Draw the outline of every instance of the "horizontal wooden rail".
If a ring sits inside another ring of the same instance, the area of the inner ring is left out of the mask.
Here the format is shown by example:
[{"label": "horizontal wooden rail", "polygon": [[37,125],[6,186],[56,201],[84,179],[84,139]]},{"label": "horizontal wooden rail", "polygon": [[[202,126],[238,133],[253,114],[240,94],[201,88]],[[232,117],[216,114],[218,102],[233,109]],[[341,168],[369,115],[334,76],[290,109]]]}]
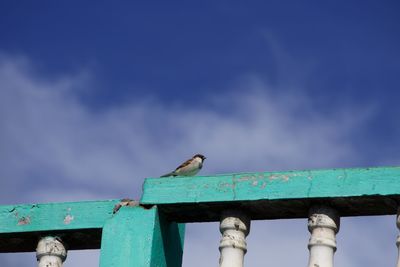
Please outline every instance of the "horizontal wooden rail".
[{"label": "horizontal wooden rail", "polygon": [[[331,206],[342,216],[374,215],[395,214],[400,200],[400,167],[382,167],[381,168],[345,169],[278,172],[248,173],[200,177],[149,178],[144,181],[141,205],[132,209],[141,209],[145,214],[152,212],[146,208],[156,207],[166,222],[190,222],[219,221],[224,210],[241,210],[251,219],[308,218],[310,208],[314,205]],[[58,236],[68,245],[68,249],[89,249],[100,248],[101,236],[105,224],[112,219],[114,223],[125,218],[113,215],[113,208],[120,200],[101,201],[0,206],[0,252],[13,252],[34,251],[39,239],[47,235]],[[137,217],[141,210],[134,211]]]},{"label": "horizontal wooden rail", "polygon": [[39,239],[47,234],[57,235],[63,238],[68,244],[70,249],[91,249],[100,247],[101,233],[103,227],[107,219],[111,218],[113,214],[113,208],[120,200],[107,200],[105,201],[71,202],[67,203],[32,204],[26,205],[18,205],[0,206],[0,252],[15,252],[34,251]]},{"label": "horizontal wooden rail", "polygon": [[314,204],[320,204],[334,206],[341,216],[376,215],[395,214],[400,200],[400,167],[380,167],[376,168],[341,169],[277,172],[248,173],[197,177],[150,178],[145,180],[141,204],[157,205],[169,218],[179,222],[189,222],[218,221],[222,210],[230,208],[240,209],[244,211],[253,219],[307,218],[309,208]]}]

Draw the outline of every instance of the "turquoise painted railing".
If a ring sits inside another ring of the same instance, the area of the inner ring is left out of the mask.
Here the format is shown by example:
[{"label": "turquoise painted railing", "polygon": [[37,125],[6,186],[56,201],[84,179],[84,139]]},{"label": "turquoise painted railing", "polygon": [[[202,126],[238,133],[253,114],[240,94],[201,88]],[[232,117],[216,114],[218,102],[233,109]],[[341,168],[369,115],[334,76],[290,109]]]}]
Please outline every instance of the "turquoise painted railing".
[{"label": "turquoise painted railing", "polygon": [[[221,253],[220,266],[241,266],[246,249],[245,236],[249,233],[250,220],[284,219],[289,218],[308,218],[311,235],[309,246],[310,252],[310,267],[318,263],[320,267],[332,266],[333,256],[336,246],[335,235],[338,230],[340,216],[355,216],[396,214],[400,199],[400,167],[383,167],[377,168],[248,173],[209,176],[158,178],[147,178],[143,186],[143,194],[138,205],[131,207],[123,207],[113,214],[113,210],[121,200],[0,206],[0,252],[21,252],[36,251],[40,239],[49,236],[56,236],[69,250],[88,249],[101,249],[100,267],[129,267],[166,266],[171,267],[182,266],[184,223],[220,221],[222,237],[220,248]],[[49,252],[38,254],[48,256]]]}]

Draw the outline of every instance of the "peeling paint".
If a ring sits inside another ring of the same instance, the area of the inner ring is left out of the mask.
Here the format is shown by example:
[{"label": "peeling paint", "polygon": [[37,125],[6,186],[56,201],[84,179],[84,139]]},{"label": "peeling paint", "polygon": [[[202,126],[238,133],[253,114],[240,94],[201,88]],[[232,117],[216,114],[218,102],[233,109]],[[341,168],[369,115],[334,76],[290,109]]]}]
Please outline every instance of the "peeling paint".
[{"label": "peeling paint", "polygon": [[308,180],[312,180],[313,179],[313,175],[312,175],[311,171],[307,171],[308,174],[307,177]]},{"label": "peeling paint", "polygon": [[70,208],[72,207],[68,207],[67,209],[67,213],[64,218],[64,224],[69,224],[74,220],[74,216],[70,214],[72,209]]},{"label": "peeling paint", "polygon": [[[259,174],[249,175],[243,175],[238,178],[234,175],[234,180],[240,182],[245,181],[249,181],[251,186],[258,187],[259,187],[262,189],[264,189],[267,185],[267,181],[265,181],[266,176],[264,174],[260,173]],[[285,180],[286,182],[289,178],[288,176],[284,176],[280,175],[279,178]]]},{"label": "peeling paint", "polygon": [[270,180],[280,180],[287,181],[289,180],[289,176],[284,174],[271,174],[269,177]]},{"label": "peeling paint", "polygon": [[233,198],[235,201],[237,197],[236,192],[236,185],[237,181],[235,176],[232,177],[232,181],[233,187],[232,186],[233,194]]},{"label": "peeling paint", "polygon": [[249,176],[245,175],[246,176],[239,176],[241,177],[237,179],[235,178],[237,181],[246,181],[254,179],[253,176]]},{"label": "peeling paint", "polygon": [[30,216],[25,216],[27,217],[21,217],[18,221],[18,225],[26,225],[31,223],[31,221]]},{"label": "peeling paint", "polygon": [[239,178],[235,179],[240,182],[243,181],[260,180],[265,178],[264,174],[260,173],[261,174],[257,174],[243,175],[239,176]]},{"label": "peeling paint", "polygon": [[222,188],[235,188],[236,184],[235,186],[235,183],[231,184],[232,183],[221,183],[218,185]]},{"label": "peeling paint", "polygon": [[311,180],[311,183],[310,181],[309,186],[307,190],[307,197],[309,197],[313,186],[313,180]]},{"label": "peeling paint", "polygon": [[266,187],[267,183],[264,181],[260,187],[262,189],[264,189]]},{"label": "peeling paint", "polygon": [[65,216],[64,220],[64,224],[69,224],[74,220],[74,216],[72,216],[69,214]]}]

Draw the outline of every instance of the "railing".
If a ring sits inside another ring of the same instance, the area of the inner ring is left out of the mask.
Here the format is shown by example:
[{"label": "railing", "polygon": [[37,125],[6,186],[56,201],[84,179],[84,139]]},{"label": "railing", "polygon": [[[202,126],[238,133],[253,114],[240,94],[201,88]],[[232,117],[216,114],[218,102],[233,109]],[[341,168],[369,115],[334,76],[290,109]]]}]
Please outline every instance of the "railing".
[{"label": "railing", "polygon": [[[120,200],[24,205],[0,206],[0,252],[21,252],[36,251],[39,266],[61,266],[67,255],[67,250],[100,248],[100,267],[162,266],[175,267],[182,265],[184,233],[184,223],[219,221],[221,234],[220,249],[220,267],[236,267],[243,266],[243,259],[246,252],[246,237],[249,233],[251,220],[283,219],[290,218],[308,218],[308,229],[311,234],[308,246],[310,252],[309,267],[333,267],[333,258],[336,247],[336,234],[339,230],[340,216],[358,216],[396,214],[400,199],[400,166],[388,168],[343,169],[281,172],[247,173],[201,177],[179,177],[146,179],[143,186],[143,194],[139,204],[129,207],[123,207],[114,214],[113,210]],[[399,215],[396,224],[400,228]],[[399,248],[400,237],[396,243]]]}]

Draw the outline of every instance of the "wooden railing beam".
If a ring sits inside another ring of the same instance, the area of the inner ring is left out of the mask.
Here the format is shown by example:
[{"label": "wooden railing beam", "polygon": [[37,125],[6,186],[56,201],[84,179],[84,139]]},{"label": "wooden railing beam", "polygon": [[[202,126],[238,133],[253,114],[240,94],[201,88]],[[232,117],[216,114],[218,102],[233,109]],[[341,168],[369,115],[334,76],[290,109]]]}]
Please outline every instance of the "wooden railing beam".
[{"label": "wooden railing beam", "polygon": [[37,242],[41,237],[54,235],[58,236],[67,243],[70,250],[79,249],[95,249],[100,247],[101,231],[105,221],[113,216],[113,208],[120,200],[107,200],[105,201],[71,202],[63,203],[34,204],[16,205],[0,206],[0,252],[22,252],[35,251]]},{"label": "wooden railing beam", "polygon": [[268,219],[307,218],[309,207],[318,204],[333,206],[343,216],[355,216],[395,214],[400,200],[400,167],[380,167],[378,168],[348,169],[316,170],[279,172],[248,173],[212,176],[157,178],[146,179],[143,188],[143,194],[140,202],[144,205],[157,205],[170,218],[179,222],[190,222],[219,221],[219,216],[224,209],[242,209],[253,219]]}]

